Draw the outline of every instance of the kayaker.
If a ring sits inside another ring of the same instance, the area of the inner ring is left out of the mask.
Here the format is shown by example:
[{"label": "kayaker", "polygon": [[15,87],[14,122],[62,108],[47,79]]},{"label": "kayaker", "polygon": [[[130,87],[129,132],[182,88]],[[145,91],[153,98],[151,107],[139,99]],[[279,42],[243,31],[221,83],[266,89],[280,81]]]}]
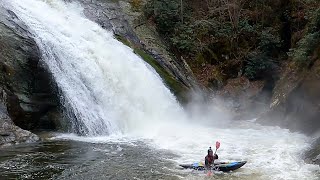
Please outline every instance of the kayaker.
[{"label": "kayaker", "polygon": [[214,160],[218,159],[218,155],[217,154],[213,154],[213,152],[211,148],[212,147],[209,147],[207,156],[205,158],[205,165],[207,169],[212,167],[213,163],[214,165]]}]

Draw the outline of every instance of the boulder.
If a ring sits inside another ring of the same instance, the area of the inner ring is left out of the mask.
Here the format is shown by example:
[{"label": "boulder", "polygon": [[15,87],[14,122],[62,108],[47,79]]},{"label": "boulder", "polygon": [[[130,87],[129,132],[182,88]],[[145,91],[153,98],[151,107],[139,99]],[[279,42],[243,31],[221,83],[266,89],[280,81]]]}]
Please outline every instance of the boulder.
[{"label": "boulder", "polygon": [[7,114],[6,108],[3,102],[0,101],[0,147],[2,147],[15,144],[23,143],[27,143],[39,141],[39,137],[36,135],[28,131],[22,129],[14,125],[14,124],[11,120]]}]

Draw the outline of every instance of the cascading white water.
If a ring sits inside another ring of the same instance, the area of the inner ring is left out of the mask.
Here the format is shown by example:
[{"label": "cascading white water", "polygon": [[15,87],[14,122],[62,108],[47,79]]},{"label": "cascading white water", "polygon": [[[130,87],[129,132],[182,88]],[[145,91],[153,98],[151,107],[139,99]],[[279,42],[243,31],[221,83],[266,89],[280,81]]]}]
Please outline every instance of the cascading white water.
[{"label": "cascading white water", "polygon": [[318,166],[305,164],[301,158],[301,152],[309,147],[310,139],[303,135],[272,127],[263,127],[250,122],[232,123],[233,127],[227,126],[221,127],[213,126],[207,127],[202,125],[201,120],[208,119],[218,125],[217,113],[209,116],[200,113],[194,114],[192,119],[188,118],[175,99],[156,73],[127,47],[114,39],[112,33],[104,30],[93,22],[85,18],[79,5],[72,3],[66,3],[61,0],[0,0],[1,5],[13,11],[28,25],[36,40],[41,50],[44,62],[52,73],[61,91],[62,99],[68,113],[74,116],[72,124],[75,131],[92,137],[86,138],[72,135],[62,136],[79,140],[98,142],[113,141],[115,136],[96,137],[100,135],[116,134],[116,139],[126,135],[125,141],[138,138],[151,139],[150,145],[156,147],[170,150],[181,155],[177,162],[185,163],[202,159],[208,146],[218,138],[222,143],[219,153],[223,159],[243,159],[249,161],[242,171],[232,174],[231,178],[240,179],[317,179],[315,172],[320,171]]},{"label": "cascading white water", "polygon": [[154,122],[165,119],[164,115],[169,114],[173,115],[181,111],[174,97],[170,92],[163,84],[160,77],[149,68],[138,56],[133,53],[131,49],[123,45],[114,38],[112,33],[106,31],[96,24],[85,18],[81,12],[81,7],[76,4],[66,4],[61,1],[52,1],[30,0],[26,1],[16,0],[10,0],[10,4],[14,8],[14,12],[28,25],[36,40],[41,50],[43,60],[48,67],[55,79],[63,97],[63,102],[67,112],[73,120],[72,122],[73,130],[84,135],[101,135],[127,131],[147,122]]}]

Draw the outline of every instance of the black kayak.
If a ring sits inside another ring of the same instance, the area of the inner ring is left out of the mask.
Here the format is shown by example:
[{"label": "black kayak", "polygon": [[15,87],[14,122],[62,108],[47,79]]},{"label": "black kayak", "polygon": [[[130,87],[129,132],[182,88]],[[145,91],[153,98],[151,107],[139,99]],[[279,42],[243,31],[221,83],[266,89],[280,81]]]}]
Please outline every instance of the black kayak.
[{"label": "black kayak", "polygon": [[[245,162],[247,161],[242,161],[238,162],[223,162],[215,164],[211,169],[215,171],[222,171],[224,172],[233,171],[240,168],[247,163]],[[198,163],[188,164],[181,164],[180,166],[187,169],[193,169],[201,171],[206,170],[204,163],[200,162],[196,162]]]}]

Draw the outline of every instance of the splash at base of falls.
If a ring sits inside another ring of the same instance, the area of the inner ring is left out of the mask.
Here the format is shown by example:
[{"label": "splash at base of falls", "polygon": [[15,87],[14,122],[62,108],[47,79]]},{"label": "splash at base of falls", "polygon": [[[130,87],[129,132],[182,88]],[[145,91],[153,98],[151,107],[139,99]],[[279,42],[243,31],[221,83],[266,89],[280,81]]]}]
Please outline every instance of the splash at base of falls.
[{"label": "splash at base of falls", "polygon": [[279,180],[295,179],[306,180],[318,180],[320,169],[318,165],[306,164],[302,159],[303,152],[309,148],[311,143],[311,139],[299,133],[292,133],[286,130],[276,127],[267,127],[258,125],[251,121],[236,121],[232,125],[221,127],[205,127],[200,124],[189,123],[189,124],[170,123],[157,126],[152,132],[141,134],[131,134],[101,137],[82,137],[70,134],[62,134],[58,135],[53,139],[61,139],[72,140],[90,143],[99,144],[114,142],[122,144],[135,146],[136,142],[144,142],[152,149],[165,150],[179,156],[169,158],[163,157],[165,159],[175,163],[177,167],[167,167],[173,171],[177,171],[177,175],[181,173],[189,179],[198,179],[205,174],[202,172],[197,172],[179,169],[178,164],[182,164],[203,161],[209,146],[214,146],[215,140],[220,140],[221,146],[217,153],[219,154],[220,161],[248,161],[247,164],[237,171],[230,173],[221,173],[213,177],[216,179],[229,179],[268,180],[272,179]]}]

